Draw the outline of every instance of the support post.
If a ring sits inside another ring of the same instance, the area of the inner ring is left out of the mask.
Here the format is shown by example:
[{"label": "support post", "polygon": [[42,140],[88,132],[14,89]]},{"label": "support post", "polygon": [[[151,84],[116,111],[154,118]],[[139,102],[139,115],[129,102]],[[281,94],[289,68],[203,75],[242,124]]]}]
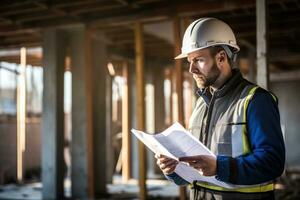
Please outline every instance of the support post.
[{"label": "support post", "polygon": [[267,55],[267,24],[266,15],[267,11],[266,0],[256,0],[256,15],[257,35],[257,84],[262,87],[266,89],[268,88],[269,82],[268,64]]},{"label": "support post", "polygon": [[64,195],[63,185],[64,169],[63,151],[64,137],[64,112],[63,107],[64,103],[64,74],[65,52],[66,47],[65,44],[64,34],[60,31],[54,28],[44,30],[43,37],[43,64],[44,70],[43,108],[42,141],[42,179],[43,189],[42,193],[43,199],[63,199]]},{"label": "support post", "polygon": [[108,75],[106,78],[106,92],[105,90],[106,98],[106,109],[105,107],[106,114],[105,112],[106,118],[106,170],[107,178],[106,176],[107,183],[111,183],[113,182],[114,166],[113,164],[114,156],[112,152],[113,152],[112,136],[112,76]]},{"label": "support post", "polygon": [[23,180],[24,164],[24,159],[26,131],[26,48],[22,47],[20,51],[20,67],[18,79],[17,94],[17,180],[20,184]]},{"label": "support post", "polygon": [[71,178],[72,182],[71,191],[73,198],[94,198],[94,184],[93,141],[93,124],[92,89],[92,73],[90,57],[89,58],[91,45],[90,36],[83,25],[79,27],[75,27],[68,30],[69,39],[71,55],[72,81],[72,152],[72,169]]},{"label": "support post", "polygon": [[[94,161],[90,163],[93,164],[93,168],[90,168],[95,171],[89,174],[93,176],[93,185],[95,198],[105,197],[107,195],[106,184],[108,181],[108,173],[106,159],[107,161],[107,154],[112,152],[106,152],[108,143],[106,138],[108,134],[111,134],[110,127],[109,122],[110,124],[110,112],[104,113],[110,107],[107,101],[111,101],[111,96],[106,96],[107,92],[109,92],[107,87],[112,85],[106,81],[109,77],[107,67],[107,55],[106,48],[105,37],[103,32],[97,32],[98,37],[92,36],[89,30],[88,33],[88,39],[91,47],[86,59],[91,60],[91,79],[88,84],[91,84],[92,102],[92,110],[91,108],[93,122],[92,127],[93,137],[91,141],[93,148],[91,154],[93,160]],[[99,80],[103,80],[103,82],[99,82]],[[92,56],[90,59],[89,55]]]},{"label": "support post", "polygon": [[[135,57],[136,67],[136,76],[137,98],[137,105],[136,107],[137,111],[136,116],[137,114],[137,129],[144,131],[145,129],[145,100],[144,72],[144,57],[143,34],[143,30],[142,25],[140,22],[136,22],[135,25],[135,53],[136,59]],[[146,165],[146,153],[145,148],[142,142],[138,141],[139,163],[139,199],[144,200],[147,198],[146,183],[146,170],[147,172]]]},{"label": "support post", "polygon": [[131,151],[130,146],[131,148],[130,126],[131,122],[130,120],[131,115],[130,110],[131,110],[130,105],[130,80],[128,64],[125,60],[123,63],[123,73],[124,83],[123,87],[122,108],[122,178],[123,182],[127,182],[130,179],[131,175],[130,168],[131,170]]},{"label": "support post", "polygon": [[156,67],[152,69],[152,74],[154,86],[154,100],[155,104],[154,111],[155,111],[154,115],[155,133],[162,132],[165,128],[165,118],[166,116],[165,111],[165,107],[164,88],[164,79],[165,81],[164,69],[166,68]]}]

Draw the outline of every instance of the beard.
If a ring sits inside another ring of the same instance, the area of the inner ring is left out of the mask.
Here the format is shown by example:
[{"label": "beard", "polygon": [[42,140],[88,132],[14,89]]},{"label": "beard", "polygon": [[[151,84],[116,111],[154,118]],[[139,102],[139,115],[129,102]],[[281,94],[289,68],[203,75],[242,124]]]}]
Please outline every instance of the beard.
[{"label": "beard", "polygon": [[201,73],[193,76],[193,77],[195,80],[198,88],[205,88],[211,86],[215,83],[221,72],[220,71],[215,61],[214,61],[213,65],[210,70],[206,73],[199,72]]}]

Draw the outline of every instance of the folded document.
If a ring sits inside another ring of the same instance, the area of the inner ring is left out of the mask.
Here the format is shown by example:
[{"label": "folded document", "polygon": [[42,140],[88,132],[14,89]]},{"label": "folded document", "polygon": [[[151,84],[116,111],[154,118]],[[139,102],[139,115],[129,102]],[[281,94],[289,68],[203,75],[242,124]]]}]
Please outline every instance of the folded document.
[{"label": "folded document", "polygon": [[[211,151],[189,132],[183,127],[179,123],[175,123],[164,131],[158,134],[149,134],[133,129],[130,131],[152,151],[157,154],[161,154],[177,160],[181,157],[200,155],[210,155],[215,156]],[[175,170],[175,173],[187,181],[191,183],[195,180],[209,183],[215,185],[227,188],[232,188],[237,186],[219,181],[213,176],[205,176],[201,175],[199,171],[194,168],[183,162],[179,162]]]}]

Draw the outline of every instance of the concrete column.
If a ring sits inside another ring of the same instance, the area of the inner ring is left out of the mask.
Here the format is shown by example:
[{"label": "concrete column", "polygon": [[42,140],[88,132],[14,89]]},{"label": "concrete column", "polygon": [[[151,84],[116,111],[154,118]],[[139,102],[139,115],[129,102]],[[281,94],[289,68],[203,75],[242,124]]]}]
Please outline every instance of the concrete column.
[{"label": "concrete column", "polygon": [[90,32],[83,26],[68,30],[72,65],[72,154],[72,198],[97,198],[106,194],[106,142],[107,128],[106,119],[107,115],[106,110],[106,91],[107,67],[106,49],[105,44],[101,38],[92,37]]},{"label": "concrete column", "polygon": [[107,55],[104,37],[103,33],[97,33],[97,38],[92,38],[92,50],[91,54],[92,58],[92,76],[93,108],[92,112],[93,116],[93,132],[94,138],[93,142],[94,149],[93,147],[94,155],[93,157],[94,161],[94,176],[95,198],[102,197],[106,194],[106,185],[108,178],[106,166],[107,166],[106,157],[107,153],[112,153],[110,152],[106,152],[107,148],[106,139],[106,135],[111,135],[110,128],[110,120],[106,121],[106,119],[111,119],[110,114],[105,112],[110,108],[109,104],[111,101],[111,95],[105,95],[110,93],[110,91],[107,91],[109,86],[111,90],[111,81],[108,73],[107,66]]},{"label": "concrete column", "polygon": [[256,15],[257,35],[257,84],[262,87],[266,89],[268,88],[269,82],[268,64],[267,55],[267,29],[266,10],[267,6],[266,5],[266,0],[256,0]]},{"label": "concrete column", "polygon": [[42,178],[43,188],[42,195],[44,199],[62,199],[64,191],[63,186],[64,167],[63,154],[64,128],[64,115],[63,105],[64,83],[63,85],[64,76],[65,41],[63,33],[56,29],[46,29],[43,34],[43,56],[44,78],[43,101],[43,107],[42,140]]},{"label": "concrete column", "polygon": [[113,150],[112,141],[112,98],[112,77],[107,75],[106,80],[106,125],[106,161],[107,159],[106,166],[106,170],[107,178],[106,176],[107,183],[112,183],[113,179],[114,169],[115,171],[115,165],[113,164],[113,160],[114,156],[112,154]]},{"label": "concrete column", "polygon": [[72,186],[71,190],[72,198],[93,198],[94,190],[94,181],[93,151],[92,131],[93,127],[92,98],[92,76],[90,54],[90,36],[83,25],[79,27],[68,29],[69,43],[71,58],[72,84],[72,143],[71,147],[72,161],[72,170],[71,174]]}]

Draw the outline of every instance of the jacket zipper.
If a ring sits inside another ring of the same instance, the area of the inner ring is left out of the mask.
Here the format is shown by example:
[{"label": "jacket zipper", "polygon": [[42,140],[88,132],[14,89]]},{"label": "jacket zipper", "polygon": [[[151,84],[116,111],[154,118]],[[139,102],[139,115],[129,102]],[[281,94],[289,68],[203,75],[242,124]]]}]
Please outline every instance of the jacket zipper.
[{"label": "jacket zipper", "polygon": [[208,139],[209,133],[208,133],[210,125],[211,118],[212,112],[213,107],[215,99],[215,95],[213,94],[210,102],[208,108],[208,112],[206,122],[205,130],[204,134],[205,138],[204,142],[205,146],[207,146],[209,149],[210,147],[210,145],[208,146]]}]

